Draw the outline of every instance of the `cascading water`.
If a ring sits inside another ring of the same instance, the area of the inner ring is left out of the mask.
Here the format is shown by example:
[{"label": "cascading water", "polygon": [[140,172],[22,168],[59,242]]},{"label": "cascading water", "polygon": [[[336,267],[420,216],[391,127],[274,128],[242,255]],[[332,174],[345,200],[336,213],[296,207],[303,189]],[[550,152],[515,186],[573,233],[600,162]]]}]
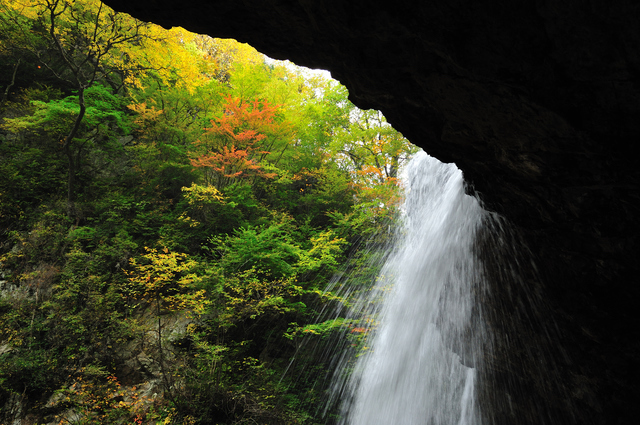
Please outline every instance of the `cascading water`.
[{"label": "cascading water", "polygon": [[545,300],[542,282],[530,253],[516,230],[498,215],[485,211],[474,197],[466,195],[461,171],[454,164],[444,164],[420,151],[403,170],[406,194],[401,223],[381,266],[379,276],[372,288],[363,287],[362,282],[351,275],[336,280],[330,290],[349,300],[349,309],[335,312],[348,326],[322,358],[332,371],[332,389],[324,414],[326,419],[337,413],[339,425],[531,425],[579,423],[579,409],[573,400],[581,392],[571,389],[572,382],[583,380],[571,368],[571,363],[561,346],[552,308]]},{"label": "cascading water", "polygon": [[407,165],[405,181],[407,192],[404,210],[404,225],[395,250],[386,262],[374,292],[389,292],[375,313],[377,329],[371,331],[371,347],[360,357],[340,397],[351,402],[343,404],[341,424],[361,425],[390,424],[479,425],[480,419],[475,393],[476,367],[482,360],[480,353],[484,331],[474,301],[474,294],[482,280],[473,247],[477,231],[486,214],[476,199],[465,194],[462,173],[452,164],[444,164],[421,152]]}]

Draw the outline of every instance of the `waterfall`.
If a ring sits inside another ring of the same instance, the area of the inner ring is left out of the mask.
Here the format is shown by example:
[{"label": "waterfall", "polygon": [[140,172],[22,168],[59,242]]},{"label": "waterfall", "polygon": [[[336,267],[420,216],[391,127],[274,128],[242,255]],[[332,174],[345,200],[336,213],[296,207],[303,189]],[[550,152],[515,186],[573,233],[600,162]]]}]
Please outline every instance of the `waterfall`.
[{"label": "waterfall", "polygon": [[328,289],[350,301],[333,314],[348,325],[322,357],[330,369],[331,389],[324,411],[325,420],[342,425],[548,425],[580,423],[580,410],[576,401],[585,378],[572,369],[572,363],[563,348],[552,306],[546,301],[544,286],[531,253],[517,230],[501,217],[483,209],[477,199],[466,194],[461,171],[454,164],[444,164],[420,151],[406,166],[403,175],[405,198],[401,219],[385,254],[379,256],[381,236],[376,237],[372,258],[379,258],[379,275],[373,286],[363,285],[361,277],[338,277]]},{"label": "waterfall", "polygon": [[375,317],[369,330],[368,348],[359,357],[346,385],[338,382],[343,403],[341,424],[360,425],[393,424],[476,425],[480,423],[476,395],[477,364],[482,361],[480,348],[484,331],[473,299],[483,278],[473,251],[476,234],[486,214],[476,199],[465,194],[462,172],[454,164],[443,164],[421,151],[406,167],[404,179],[406,198],[403,210],[403,222],[393,251],[386,261],[374,290],[369,292],[369,297],[378,297],[383,292],[384,302],[374,303],[373,311],[367,313],[368,317]]},{"label": "waterfall", "polygon": [[[551,308],[545,301],[541,280],[531,254],[515,230],[496,214],[485,211],[477,199],[466,194],[462,173],[455,165],[442,163],[420,151],[405,168],[403,178],[406,193],[401,222],[381,266],[379,277],[372,288],[358,291],[362,294],[356,298],[350,282],[341,283],[343,296],[351,297],[350,310],[337,312],[351,324],[330,356],[334,368],[331,395],[324,414],[338,410],[338,425],[397,425],[576,424],[576,408],[566,384],[576,377],[570,369],[571,363],[561,346]],[[352,333],[357,330],[364,337],[364,343],[354,345]]]}]

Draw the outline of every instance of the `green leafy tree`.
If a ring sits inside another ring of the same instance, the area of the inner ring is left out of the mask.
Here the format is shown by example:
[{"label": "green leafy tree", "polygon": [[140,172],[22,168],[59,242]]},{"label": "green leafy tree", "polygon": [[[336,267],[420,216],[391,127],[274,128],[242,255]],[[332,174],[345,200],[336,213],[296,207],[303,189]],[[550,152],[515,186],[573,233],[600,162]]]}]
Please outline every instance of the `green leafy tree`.
[{"label": "green leafy tree", "polygon": [[379,111],[371,110],[359,110],[346,100],[342,103],[349,117],[348,125],[337,128],[333,135],[329,150],[337,157],[340,164],[354,174],[354,179],[364,186],[371,187],[378,184],[382,184],[391,179],[397,179],[399,169],[418,149],[387,123],[385,118]]},{"label": "green leafy tree", "polygon": [[185,311],[193,315],[202,314],[209,303],[205,295],[205,290],[197,288],[203,279],[193,272],[197,262],[184,253],[171,252],[165,247],[160,252],[155,249],[145,248],[146,253],[142,255],[140,261],[133,258],[130,261],[131,270],[124,270],[129,282],[125,290],[125,294],[131,301],[146,302],[154,309],[157,320],[157,347],[160,358],[159,362],[166,392],[173,398],[171,381],[165,363],[163,343],[163,326],[162,319],[163,313]]},{"label": "green leafy tree", "polygon": [[[108,167],[107,163],[113,155],[122,151],[122,146],[117,140],[129,131],[129,122],[123,107],[123,101],[121,97],[113,95],[110,90],[98,83],[82,91],[82,102],[79,95],[74,95],[46,101],[32,100],[33,112],[18,118],[6,118],[2,128],[24,139],[41,140],[52,146],[60,147],[67,159],[67,195],[68,207],[73,206],[78,184],[78,174],[83,171],[83,163],[94,168],[94,173],[102,171],[100,167]],[[83,160],[91,153],[91,164]],[[69,143],[68,135],[73,134],[73,143]],[[82,120],[77,119],[81,114]]]},{"label": "green leafy tree", "polygon": [[68,162],[67,200],[69,216],[75,216],[76,178],[79,154],[86,139],[81,131],[87,112],[87,92],[98,80],[110,84],[116,92],[134,72],[140,68],[139,64],[129,64],[115,58],[124,52],[122,48],[141,41],[141,30],[146,24],[112,10],[99,1],[72,2],[65,0],[32,0],[24,3],[3,2],[2,9],[7,10],[10,17],[1,21],[4,28],[11,27],[13,33],[19,35],[14,42],[30,55],[65,87],[75,91],[76,108],[65,110],[73,112],[69,125],[58,127],[62,151]]}]

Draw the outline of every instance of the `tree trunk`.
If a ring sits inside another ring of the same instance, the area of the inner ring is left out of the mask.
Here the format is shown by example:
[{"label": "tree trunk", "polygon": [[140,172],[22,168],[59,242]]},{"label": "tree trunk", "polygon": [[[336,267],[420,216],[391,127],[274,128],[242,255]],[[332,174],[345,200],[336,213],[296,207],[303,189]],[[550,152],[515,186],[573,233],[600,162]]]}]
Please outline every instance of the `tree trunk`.
[{"label": "tree trunk", "polygon": [[21,59],[18,59],[18,60],[15,66],[14,65],[14,70],[12,75],[12,79],[8,86],[7,86],[3,95],[2,102],[0,103],[5,103],[8,97],[10,91],[13,86],[14,86],[18,68],[21,63]]},{"label": "tree trunk", "polygon": [[86,111],[86,108],[84,94],[85,86],[80,86],[78,90],[78,101],[80,109],[70,132],[66,137],[63,146],[63,150],[68,160],[68,176],[67,199],[67,213],[70,219],[76,216],[75,206],[75,189],[77,166],[78,162],[74,155],[72,143],[77,134]]}]

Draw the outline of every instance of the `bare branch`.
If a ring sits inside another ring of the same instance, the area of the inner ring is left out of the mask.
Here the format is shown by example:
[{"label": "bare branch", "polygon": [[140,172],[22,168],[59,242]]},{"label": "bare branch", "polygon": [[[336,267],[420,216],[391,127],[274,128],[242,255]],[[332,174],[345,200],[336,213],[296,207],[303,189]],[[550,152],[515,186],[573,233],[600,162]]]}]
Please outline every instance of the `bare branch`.
[{"label": "bare branch", "polygon": [[4,92],[2,102],[3,103],[5,102],[11,89],[15,84],[16,77],[18,68],[21,62],[21,58],[20,60],[19,58],[14,68],[11,81],[7,86]]}]

